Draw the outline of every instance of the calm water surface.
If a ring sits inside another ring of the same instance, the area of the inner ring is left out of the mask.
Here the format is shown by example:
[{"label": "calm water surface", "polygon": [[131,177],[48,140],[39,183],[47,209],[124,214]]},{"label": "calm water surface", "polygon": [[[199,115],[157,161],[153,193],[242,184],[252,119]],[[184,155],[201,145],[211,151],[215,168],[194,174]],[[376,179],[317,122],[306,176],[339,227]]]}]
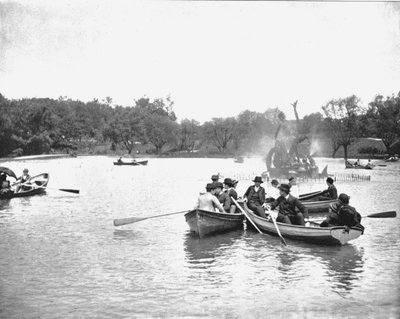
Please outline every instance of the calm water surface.
[{"label": "calm water surface", "polygon": [[[286,318],[360,318],[400,318],[400,219],[364,219],[365,234],[347,246],[339,247],[325,247],[288,240],[288,247],[283,247],[277,238],[258,234],[252,231],[237,231],[200,240],[189,235],[183,214],[149,220],[117,228],[113,226],[113,219],[136,216],[148,216],[193,208],[198,195],[213,174],[252,176],[265,170],[265,164],[258,158],[246,159],[244,164],[235,164],[232,159],[150,159],[147,167],[118,167],[112,165],[113,159],[108,157],[80,157],[65,159],[19,161],[1,163],[19,173],[27,166],[33,174],[50,172],[48,195],[0,201],[0,318],[134,318],[138,317],[255,318],[281,317]],[[357,170],[352,173],[371,175],[371,182],[337,182],[338,191],[351,195],[351,202],[362,215],[388,210],[400,211],[400,163],[388,163],[388,167],[378,167],[372,171]],[[344,172],[343,161],[321,158],[316,161],[321,166],[328,163],[330,172]],[[326,187],[322,182],[299,183],[300,192],[319,190]],[[58,191],[57,188],[78,188],[82,192],[78,195]],[[238,184],[238,192],[242,195],[251,182],[243,180]]]}]

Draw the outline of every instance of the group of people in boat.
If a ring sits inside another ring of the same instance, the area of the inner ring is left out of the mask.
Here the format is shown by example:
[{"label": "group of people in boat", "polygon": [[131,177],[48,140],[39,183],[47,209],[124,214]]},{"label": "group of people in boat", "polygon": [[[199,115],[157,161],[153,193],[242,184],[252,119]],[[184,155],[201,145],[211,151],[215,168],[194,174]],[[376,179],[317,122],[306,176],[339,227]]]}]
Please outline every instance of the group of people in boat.
[{"label": "group of people in boat", "polygon": [[[268,195],[265,188],[261,186],[263,180],[261,176],[256,176],[253,181],[254,185],[249,186],[243,196],[243,202],[246,203],[248,208],[261,217],[268,219],[269,211],[273,210],[277,210],[278,214],[276,219],[278,222],[297,225],[308,226],[309,220],[309,216],[307,208],[298,197],[298,191],[295,177],[289,178],[288,183],[280,184],[275,178],[271,182],[271,188]],[[325,221],[321,225],[321,227],[343,226],[363,228],[361,224],[361,215],[357,212],[355,208],[349,205],[350,196],[343,193],[338,196],[337,190],[331,177],[327,177],[326,182],[328,188],[320,193],[315,200],[329,200],[336,199],[337,201],[330,205],[329,213]],[[197,204],[195,208],[212,211],[216,210],[227,213],[240,213],[231,197],[237,200],[238,196],[235,189],[238,182],[226,177],[223,183],[219,182],[219,175],[212,175],[212,183],[206,184],[206,193],[200,194]]]},{"label": "group of people in boat", "polygon": [[[11,182],[7,179],[7,174],[5,173],[1,173],[0,176],[0,194],[3,195],[7,195],[12,193],[16,193],[21,191],[30,189],[31,187],[27,185],[32,177],[29,174],[29,169],[25,168],[22,175],[16,179],[16,180],[11,186]],[[10,187],[15,186],[15,190],[14,190]]]}]

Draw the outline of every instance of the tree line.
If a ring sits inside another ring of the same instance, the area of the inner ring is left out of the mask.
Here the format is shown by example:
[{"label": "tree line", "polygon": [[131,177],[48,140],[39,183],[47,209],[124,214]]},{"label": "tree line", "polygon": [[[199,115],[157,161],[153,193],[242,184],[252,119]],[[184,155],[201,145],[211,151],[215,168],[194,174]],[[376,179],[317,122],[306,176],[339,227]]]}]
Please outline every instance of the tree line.
[{"label": "tree line", "polygon": [[365,108],[360,106],[360,99],[354,95],[346,98],[332,99],[318,112],[307,115],[299,121],[287,121],[285,115],[277,108],[269,108],[264,112],[257,112],[246,110],[234,117],[215,118],[202,124],[193,119],[183,119],[179,123],[173,109],[173,102],[169,97],[152,99],[145,97],[135,100],[132,106],[113,105],[111,98],[86,102],[61,97],[57,99],[41,98],[8,99],[0,94],[0,156],[41,154],[53,151],[78,150],[88,144],[94,145],[108,143],[112,152],[123,147],[130,155],[137,144],[148,145],[150,150],[156,154],[167,152],[191,152],[204,147],[210,152],[225,154],[235,154],[260,148],[260,142],[264,139],[275,140],[274,134],[279,126],[284,124],[280,134],[289,138],[296,135],[328,138],[331,142],[333,157],[341,146],[347,159],[347,148],[359,137],[380,137],[391,155],[393,146],[400,136],[400,93],[385,98],[379,95]]}]

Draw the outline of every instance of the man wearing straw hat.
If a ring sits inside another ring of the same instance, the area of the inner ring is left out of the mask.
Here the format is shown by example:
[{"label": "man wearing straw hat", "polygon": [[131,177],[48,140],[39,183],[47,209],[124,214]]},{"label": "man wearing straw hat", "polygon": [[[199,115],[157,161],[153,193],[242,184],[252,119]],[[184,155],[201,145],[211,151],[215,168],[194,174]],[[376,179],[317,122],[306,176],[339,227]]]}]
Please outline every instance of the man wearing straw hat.
[{"label": "man wearing straw hat", "polygon": [[254,184],[248,188],[244,195],[244,201],[248,203],[247,204],[249,208],[250,209],[257,214],[262,217],[267,218],[267,216],[264,209],[265,203],[266,194],[265,190],[261,185],[261,183],[263,183],[261,176],[256,176],[254,180],[253,179]]}]

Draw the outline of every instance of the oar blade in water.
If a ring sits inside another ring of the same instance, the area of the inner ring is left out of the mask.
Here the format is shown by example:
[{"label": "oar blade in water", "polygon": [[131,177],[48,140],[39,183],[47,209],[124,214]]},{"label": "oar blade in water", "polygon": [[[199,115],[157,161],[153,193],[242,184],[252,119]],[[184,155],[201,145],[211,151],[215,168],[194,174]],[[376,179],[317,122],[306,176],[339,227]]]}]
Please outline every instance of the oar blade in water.
[{"label": "oar blade in water", "polygon": [[148,218],[144,218],[132,217],[131,218],[115,219],[114,222],[114,226],[120,226],[129,224],[141,221]]},{"label": "oar blade in water", "polygon": [[79,194],[80,191],[76,189],[58,189],[61,191],[68,192],[72,193]]}]

